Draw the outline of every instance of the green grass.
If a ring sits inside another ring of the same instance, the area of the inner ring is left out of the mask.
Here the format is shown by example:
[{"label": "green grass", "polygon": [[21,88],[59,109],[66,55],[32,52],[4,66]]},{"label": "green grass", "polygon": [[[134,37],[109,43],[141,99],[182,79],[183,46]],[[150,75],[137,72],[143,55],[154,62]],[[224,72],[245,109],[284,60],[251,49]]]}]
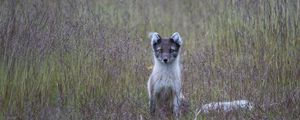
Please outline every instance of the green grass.
[{"label": "green grass", "polygon": [[234,0],[228,1],[212,1],[200,0],[176,1],[168,0],[164,1],[132,0],[123,1],[111,0],[61,0],[55,1],[23,0],[2,0],[0,6],[0,19],[0,119],[142,119],[151,119],[148,110],[148,99],[146,84],[151,71],[152,57],[150,41],[147,37],[148,32],[155,31],[166,37],[177,31],[183,36],[184,44],[182,54],[181,52],[184,94],[190,101],[190,112],[181,119],[194,119],[194,112],[202,105],[210,102],[246,99],[255,103],[254,111],[237,111],[226,113],[199,114],[198,119],[299,119],[300,103],[299,60],[300,42],[299,27],[300,15],[300,4],[299,0],[279,1]]}]

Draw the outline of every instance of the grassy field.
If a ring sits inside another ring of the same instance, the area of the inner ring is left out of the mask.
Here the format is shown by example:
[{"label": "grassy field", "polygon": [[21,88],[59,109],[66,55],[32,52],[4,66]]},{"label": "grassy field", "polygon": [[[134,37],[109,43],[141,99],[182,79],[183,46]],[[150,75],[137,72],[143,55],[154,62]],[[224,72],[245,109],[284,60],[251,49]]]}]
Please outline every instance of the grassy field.
[{"label": "grassy field", "polygon": [[151,72],[152,60],[152,52],[150,41],[147,37],[148,32],[155,31],[166,37],[177,31],[183,36],[184,44],[181,56],[183,79],[183,91],[190,103],[189,113],[180,119],[194,119],[194,113],[201,105],[211,102],[244,99],[252,101],[255,105],[253,111],[236,111],[225,113],[200,114],[197,119],[299,119],[300,111],[300,0],[152,0],[12,0],[0,0],[0,119],[150,119],[146,83]]}]

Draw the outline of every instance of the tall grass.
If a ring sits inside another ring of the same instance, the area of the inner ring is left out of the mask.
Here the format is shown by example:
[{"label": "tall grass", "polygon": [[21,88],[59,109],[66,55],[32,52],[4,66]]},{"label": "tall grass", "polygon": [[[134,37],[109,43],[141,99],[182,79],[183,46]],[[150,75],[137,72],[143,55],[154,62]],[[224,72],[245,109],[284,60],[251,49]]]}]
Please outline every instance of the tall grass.
[{"label": "tall grass", "polygon": [[150,42],[147,36],[147,32],[155,31],[166,37],[177,31],[183,36],[184,42],[182,54],[183,90],[190,103],[190,112],[181,119],[192,119],[197,108],[203,104],[215,101],[226,101],[240,99],[247,99],[254,102],[255,108],[252,112],[238,111],[227,113],[215,113],[207,115],[202,114],[198,117],[204,119],[262,119],[294,119],[299,118],[300,110],[300,71],[299,66],[300,36],[299,32],[300,10],[300,2],[296,0],[277,0],[273,1],[243,0],[218,1],[194,0],[183,1],[159,0],[152,1],[144,0],[137,1],[133,0],[122,1],[114,0],[61,0],[53,1],[31,0],[1,0],[0,5],[0,110],[0,119],[150,119],[146,86],[147,79],[151,71],[152,57]]}]

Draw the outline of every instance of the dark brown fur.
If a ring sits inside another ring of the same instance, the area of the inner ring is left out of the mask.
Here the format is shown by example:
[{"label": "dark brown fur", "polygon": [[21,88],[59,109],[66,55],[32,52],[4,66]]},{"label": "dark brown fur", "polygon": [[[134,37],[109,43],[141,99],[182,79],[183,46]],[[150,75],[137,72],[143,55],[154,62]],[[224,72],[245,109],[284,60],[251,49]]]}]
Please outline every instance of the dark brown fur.
[{"label": "dark brown fur", "polygon": [[159,39],[158,42],[153,45],[153,48],[155,53],[155,57],[161,59],[159,60],[163,61],[167,63],[167,62],[171,62],[175,59],[172,58],[176,58],[178,56],[179,52],[180,45],[175,42],[174,41],[174,40],[170,38],[168,39]]}]

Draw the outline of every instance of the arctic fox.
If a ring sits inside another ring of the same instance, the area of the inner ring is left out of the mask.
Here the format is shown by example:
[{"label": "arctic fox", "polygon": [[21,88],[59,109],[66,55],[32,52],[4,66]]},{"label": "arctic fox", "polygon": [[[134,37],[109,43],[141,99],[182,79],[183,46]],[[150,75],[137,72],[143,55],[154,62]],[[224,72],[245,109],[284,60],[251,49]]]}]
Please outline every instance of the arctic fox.
[{"label": "arctic fox", "polygon": [[180,97],[182,96],[181,91],[182,87],[181,78],[181,73],[179,60],[180,58],[179,54],[183,43],[179,33],[175,32],[170,38],[162,38],[157,32],[153,32],[149,34],[153,51],[154,61],[154,67],[147,84],[149,97],[150,111],[151,114],[154,115],[156,109],[164,109],[168,113],[170,113],[178,117],[180,113],[180,107],[181,101]]}]

